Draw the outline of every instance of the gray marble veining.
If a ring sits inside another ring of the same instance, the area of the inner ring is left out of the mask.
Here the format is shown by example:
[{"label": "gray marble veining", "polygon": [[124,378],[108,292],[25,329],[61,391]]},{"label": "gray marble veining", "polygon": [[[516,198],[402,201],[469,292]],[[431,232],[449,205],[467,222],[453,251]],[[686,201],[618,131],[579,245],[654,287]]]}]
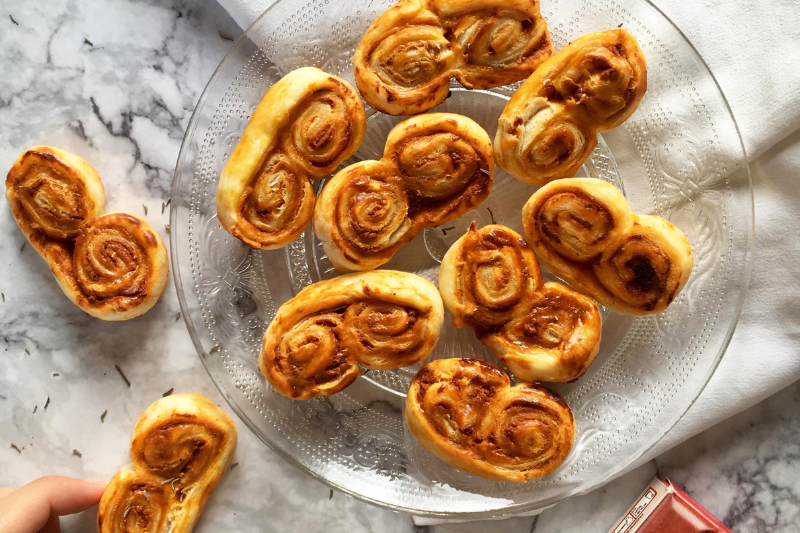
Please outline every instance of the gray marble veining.
[{"label": "gray marble veining", "polygon": [[[22,150],[34,144],[52,144],[84,156],[98,170],[106,188],[106,211],[125,210],[144,216],[168,240],[166,202],[184,129],[206,81],[240,31],[215,1],[53,0],[22,2],[0,1],[0,166],[7,169]],[[83,313],[63,296],[44,262],[26,244],[7,207],[0,207],[0,468],[0,485],[19,485],[44,474],[109,479],[128,459],[128,434],[140,412],[169,389],[206,394],[229,411],[196,356],[183,323],[172,283],[151,313],[124,323],[102,323]],[[535,518],[416,528],[410,516],[380,509],[331,490],[288,465],[240,424],[239,466],[226,475],[206,509],[196,531],[220,531],[475,532],[605,532],[656,472],[675,480],[738,532],[800,532],[800,387],[796,384],[748,411],[713,428],[604,487],[558,505]],[[63,521],[65,531],[92,531],[94,516],[90,511]],[[118,364],[132,384],[128,388],[114,367]]]}]

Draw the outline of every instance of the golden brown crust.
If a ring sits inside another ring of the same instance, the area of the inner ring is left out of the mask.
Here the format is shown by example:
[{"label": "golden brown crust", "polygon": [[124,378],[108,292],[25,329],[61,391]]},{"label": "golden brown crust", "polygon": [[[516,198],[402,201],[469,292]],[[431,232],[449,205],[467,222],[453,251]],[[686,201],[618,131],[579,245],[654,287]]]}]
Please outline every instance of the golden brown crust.
[{"label": "golden brown crust", "polygon": [[597,133],[616,127],[626,120],[636,109],[644,95],[647,83],[645,58],[636,40],[624,28],[586,34],[560,50],[537,68],[512,97],[501,115],[494,145],[497,164],[517,179],[536,185],[542,185],[552,180],[573,177],[597,145]]},{"label": "golden brown crust", "polygon": [[96,172],[86,161],[75,155],[52,147],[38,146],[25,151],[11,168],[6,180],[6,195],[16,221],[30,243],[45,260],[65,294],[84,311],[103,320],[124,320],[141,315],[154,306],[166,286],[168,275],[168,262],[166,249],[160,237],[148,223],[128,213],[111,213],[103,215],[104,193],[102,184]]},{"label": "golden brown crust", "polygon": [[513,374],[523,381],[571,382],[582,376],[592,363],[599,350],[602,322],[597,306],[592,300],[559,283],[543,283],[541,272],[535,256],[521,236],[509,228],[499,225],[489,225],[477,230],[474,224],[467,233],[451,246],[442,261],[439,273],[439,288],[445,307],[453,316],[453,326],[472,328],[482,343],[488,346]]},{"label": "golden brown crust", "polygon": [[493,480],[523,482],[550,474],[567,458],[573,446],[575,434],[574,417],[569,407],[560,395],[536,384],[520,383],[511,387],[509,376],[501,368],[488,362],[468,359],[440,359],[425,364],[412,381],[407,394],[404,417],[411,432],[424,448],[454,467]]},{"label": "golden brown crust", "polygon": [[389,261],[396,252],[424,229],[452,220],[473,209],[489,195],[493,177],[493,160],[491,142],[485,131],[473,121],[463,116],[445,113],[432,113],[410,118],[396,125],[389,134],[382,159],[378,161],[361,161],[342,170],[331,179],[321,192],[314,210],[314,231],[323,244],[324,250],[336,269],[356,271],[373,269]]},{"label": "golden brown crust", "polygon": [[530,75],[554,51],[545,20],[540,14],[538,0],[400,0],[374,21],[360,42],[353,59],[357,86],[367,103],[377,110],[394,115],[411,115],[427,111],[444,101],[448,97],[450,79],[454,76],[467,89],[486,89],[516,82]]},{"label": "golden brown crust", "polygon": [[361,373],[360,365],[373,369],[387,370],[412,365],[426,358],[436,345],[442,326],[444,313],[440,296],[431,283],[415,275],[399,271],[382,270],[370,272],[349,274],[310,285],[280,307],[265,334],[259,358],[259,370],[279,393],[294,399],[306,399],[318,396],[335,394],[350,385]]},{"label": "golden brown crust", "polygon": [[528,201],[523,210],[523,223],[529,243],[539,259],[553,272],[578,290],[620,314],[639,315],[659,313],[671,303],[686,283],[693,267],[693,255],[690,243],[681,231],[661,217],[635,214],[620,191],[606,181],[590,178],[572,178],[550,183],[537,191]]},{"label": "golden brown crust", "polygon": [[234,423],[223,411],[207,398],[193,394],[175,394],[159,400],[146,409],[135,425],[131,437],[131,464],[125,466],[112,478],[101,499],[97,514],[98,533],[120,533],[130,531],[156,531],[166,533],[189,533],[193,528],[206,502],[230,464],[236,448],[238,436]]},{"label": "golden brown crust", "polygon": [[253,248],[268,249],[280,248],[297,238],[306,228],[313,214],[314,194],[310,179],[326,178],[361,146],[366,126],[364,106],[355,90],[343,80],[313,67],[304,67],[291,72],[267,90],[253,114],[242,137],[229,158],[221,175],[216,198],[219,221],[226,230]]}]

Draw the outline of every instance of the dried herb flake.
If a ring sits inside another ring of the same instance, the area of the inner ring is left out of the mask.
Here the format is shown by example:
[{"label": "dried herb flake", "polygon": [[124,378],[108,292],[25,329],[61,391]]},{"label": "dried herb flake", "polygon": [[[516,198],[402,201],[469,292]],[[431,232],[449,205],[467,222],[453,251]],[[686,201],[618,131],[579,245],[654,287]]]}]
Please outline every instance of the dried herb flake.
[{"label": "dried herb flake", "polygon": [[33,408],[32,414],[35,414],[36,413],[38,409],[38,405],[35,405],[34,410]]},{"label": "dried herb flake", "polygon": [[82,457],[82,455],[78,450],[74,449],[73,450],[72,454],[80,458]]},{"label": "dried herb flake", "polygon": [[58,373],[53,373],[53,377],[57,377],[61,375]]},{"label": "dried herb flake", "polygon": [[131,383],[125,375],[119,366],[120,365],[115,365],[115,367],[118,372],[127,385],[128,389],[129,388],[131,387]]},{"label": "dried herb flake", "polygon": [[169,390],[162,394],[162,397],[166,397],[171,395],[173,393],[174,389],[175,388],[170,388]]},{"label": "dried herb flake", "polygon": [[101,415],[100,419],[102,424],[103,422],[104,424],[104,420],[107,415],[108,411],[109,410],[105,410]]},{"label": "dried herb flake", "polygon": [[331,500],[333,496],[333,491],[334,490],[330,489],[329,496],[329,500]]},{"label": "dried herb flake", "polygon": [[46,402],[44,406],[44,410],[46,410],[47,409],[49,405],[51,400],[50,399],[49,395],[48,394]]},{"label": "dried herb flake", "polygon": [[229,41],[233,41],[234,39],[228,36],[224,35],[223,34],[221,31],[218,31],[219,36],[224,40]]},{"label": "dried herb flake", "polygon": [[84,37],[84,43],[89,45],[93,47],[94,46],[93,44],[88,38]]},{"label": "dried herb flake", "polygon": [[16,444],[12,443],[11,444],[11,448],[15,449],[17,452],[21,454],[21,450],[22,451]]},{"label": "dried herb flake", "polygon": [[238,462],[236,463],[234,463],[230,466],[229,471],[231,471],[235,469],[239,464]]},{"label": "dried herb flake", "polygon": [[19,26],[19,23],[12,17],[14,16],[9,15],[9,17],[12,22],[13,23],[18,26]]},{"label": "dried herb flake", "polygon": [[487,207],[487,211],[489,212],[491,218],[491,222],[494,226],[495,222],[496,224],[495,219],[493,213],[491,209]]},{"label": "dried herb flake", "polygon": [[165,224],[165,229],[169,235],[170,232],[170,226],[169,224]]},{"label": "dried herb flake", "polygon": [[177,322],[181,317],[181,312],[179,311],[176,316],[175,321]]},{"label": "dried herb flake", "polygon": [[27,355],[30,355],[30,353],[29,349],[25,348],[27,349],[24,350]]},{"label": "dried herb flake", "polygon": [[23,251],[27,243],[28,242],[23,242],[19,249],[21,253]]},{"label": "dried herb flake", "polygon": [[165,202],[162,201],[162,206],[161,213],[163,214],[165,210],[166,205]]}]

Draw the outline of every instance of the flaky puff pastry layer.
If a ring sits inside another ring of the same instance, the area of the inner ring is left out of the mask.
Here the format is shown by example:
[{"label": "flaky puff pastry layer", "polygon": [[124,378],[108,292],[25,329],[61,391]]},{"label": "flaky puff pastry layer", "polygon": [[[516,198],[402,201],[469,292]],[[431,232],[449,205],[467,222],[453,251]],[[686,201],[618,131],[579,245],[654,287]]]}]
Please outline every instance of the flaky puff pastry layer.
[{"label": "flaky puff pastry layer", "polygon": [[422,278],[405,272],[381,270],[370,272],[348,274],[310,285],[280,307],[265,333],[259,359],[259,370],[278,392],[293,399],[305,399],[337,393],[351,384],[361,373],[361,365],[369,369],[390,370],[412,365],[426,358],[435,347],[441,331],[444,313],[441,298],[434,285]]},{"label": "flaky puff pastry layer", "polygon": [[593,178],[573,178],[555,181],[541,188],[528,200],[523,209],[523,224],[528,241],[538,258],[555,274],[580,291],[618,313],[628,315],[647,315],[661,312],[673,301],[686,283],[693,267],[693,253],[689,241],[679,229],[661,217],[635,214],[620,191],[609,183]]},{"label": "flaky puff pastry layer", "polygon": [[519,180],[541,186],[551,180],[573,177],[597,145],[597,133],[619,126],[636,110],[646,90],[647,80],[644,54],[633,36],[623,28],[586,34],[560,50],[541,65],[512,96],[501,115],[494,143],[495,157],[498,165]]},{"label": "flaky puff pastry layer", "polygon": [[412,434],[424,448],[454,467],[491,480],[521,482],[546,476],[558,468],[568,456],[573,446],[575,434],[575,424],[572,411],[560,395],[542,386],[522,382],[512,386],[508,374],[498,366],[484,361],[468,359],[441,359],[426,363],[412,380],[405,403],[404,418]]},{"label": "flaky puff pastry layer", "polygon": [[168,275],[168,260],[165,246],[157,232],[146,222],[131,214],[119,212],[103,215],[104,189],[97,172],[84,160],[78,156],[53,147],[38,146],[25,151],[13,165],[6,178],[6,196],[16,221],[28,241],[47,263],[61,288],[70,300],[92,316],[109,321],[126,320],[143,314],[154,306],[166,286]]},{"label": "flaky puff pastry layer", "polygon": [[356,91],[345,81],[313,67],[304,67],[291,72],[267,90],[253,113],[240,141],[234,149],[221,174],[216,197],[218,217],[223,227],[234,236],[256,249],[273,249],[282,247],[294,240],[304,231],[312,217],[315,199],[311,179],[327,178],[342,162],[355,153],[363,140],[366,124],[364,107]]},{"label": "flaky puff pastry layer", "polygon": [[467,89],[486,89],[519,81],[530,75],[539,64],[552,54],[553,49],[545,20],[540,14],[539,0],[400,0],[374,21],[361,40],[353,58],[357,86],[367,103],[375,109],[393,115],[411,115],[427,111],[444,101],[448,97],[450,79],[454,77]]},{"label": "flaky puff pastry layer", "polygon": [[314,229],[334,267],[339,270],[361,271],[373,269],[389,261],[397,251],[423,230],[454,219],[478,206],[489,194],[493,178],[493,160],[491,142],[486,131],[468,117],[447,113],[432,113],[410,118],[396,125],[389,134],[382,159],[378,161],[363,161],[344,168],[331,179],[320,193],[314,212]]},{"label": "flaky puff pastry layer", "polygon": [[453,326],[470,327],[516,377],[523,381],[572,382],[585,373],[597,355],[601,339],[602,321],[597,305],[589,298],[559,283],[544,283],[538,262],[524,239],[511,229],[500,225],[489,225],[477,230],[474,224],[467,233],[454,243],[443,258],[439,273],[439,288],[445,307],[453,316]]},{"label": "flaky puff pastry layer", "polygon": [[121,533],[134,531],[168,533],[189,533],[193,528],[207,500],[230,465],[237,445],[238,433],[232,420],[209,399],[197,394],[175,394],[159,400],[146,409],[134,426],[131,437],[130,455],[132,463],[122,468],[110,481],[100,501],[97,514],[98,533]]}]

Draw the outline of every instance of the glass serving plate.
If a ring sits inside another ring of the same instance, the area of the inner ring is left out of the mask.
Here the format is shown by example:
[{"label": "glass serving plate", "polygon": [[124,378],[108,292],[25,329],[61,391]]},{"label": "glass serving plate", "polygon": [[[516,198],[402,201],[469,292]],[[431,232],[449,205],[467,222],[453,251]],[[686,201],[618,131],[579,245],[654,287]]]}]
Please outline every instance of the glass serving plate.
[{"label": "glass serving plate", "polygon": [[[576,415],[577,431],[574,449],[563,465],[549,477],[523,484],[490,481],[456,470],[422,449],[402,424],[404,393],[417,368],[367,373],[339,395],[295,402],[276,393],[258,372],[257,359],[263,333],[278,307],[307,285],[336,275],[311,229],[283,250],[254,251],[225,232],[216,218],[215,193],[219,175],[263,93],[285,73],[311,64],[355,84],[350,59],[367,26],[393,2],[389,0],[279,0],[246,31],[220,64],[201,97],[184,138],[172,185],[171,248],[174,274],[182,312],[200,359],[235,412],[263,441],[297,467],[341,491],[390,508],[428,516],[470,518],[505,515],[538,509],[598,486],[631,465],[671,429],[698,397],[723,355],[738,318],[749,278],[754,230],[750,175],[738,130],[723,94],[695,49],[662,13],[646,1],[542,0],[542,9],[557,49],[586,32],[623,26],[637,38],[648,60],[648,92],[636,113],[622,126],[605,134],[580,174],[606,179],[622,189],[636,212],[662,215],[686,233],[695,251],[695,266],[686,288],[663,314],[634,318],[606,312],[600,353],[588,373],[575,383],[551,387],[564,395]],[[521,207],[536,188],[515,180],[498,168],[491,196],[474,211],[442,227],[428,229],[400,251],[385,267],[413,272],[436,282],[440,257],[474,220],[479,226],[496,221],[521,232]],[[479,122],[494,139],[498,117],[517,85],[485,91],[465,91],[453,82],[451,98],[434,110],[464,114]],[[452,328],[448,318],[432,358],[459,357],[494,360],[469,329]],[[363,145],[345,165],[364,159],[380,159],[389,129],[401,119],[368,110],[368,127]]]}]

